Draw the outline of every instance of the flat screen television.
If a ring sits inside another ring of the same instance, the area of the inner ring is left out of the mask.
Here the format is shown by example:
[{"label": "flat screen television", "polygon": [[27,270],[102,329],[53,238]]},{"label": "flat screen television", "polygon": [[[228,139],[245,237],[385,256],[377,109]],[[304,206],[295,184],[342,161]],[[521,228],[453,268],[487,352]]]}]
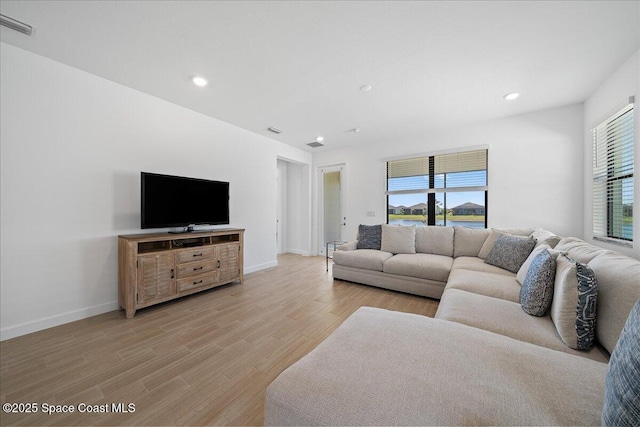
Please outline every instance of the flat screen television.
[{"label": "flat screen television", "polygon": [[187,227],[193,225],[210,225],[229,224],[229,183],[225,182],[159,174],[145,172],[141,172],[141,228]]}]

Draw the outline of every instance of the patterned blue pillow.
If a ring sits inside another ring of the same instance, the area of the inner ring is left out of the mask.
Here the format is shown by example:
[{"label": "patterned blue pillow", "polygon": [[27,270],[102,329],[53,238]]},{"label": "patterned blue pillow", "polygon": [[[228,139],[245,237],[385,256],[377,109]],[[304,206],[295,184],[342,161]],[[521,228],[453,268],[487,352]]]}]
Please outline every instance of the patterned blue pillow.
[{"label": "patterned blue pillow", "polygon": [[357,249],[371,249],[380,250],[381,246],[382,236],[382,225],[359,225],[358,238]]},{"label": "patterned blue pillow", "polygon": [[601,422],[603,426],[640,426],[640,299],[632,310],[611,356],[606,377],[604,403]]},{"label": "patterned blue pillow", "polygon": [[526,274],[520,293],[520,300],[523,310],[527,313],[534,316],[544,316],[551,306],[553,297],[554,286],[556,267],[556,260],[553,258],[548,250],[544,249],[534,258]]},{"label": "patterned blue pillow", "polygon": [[485,259],[485,263],[493,265],[515,273],[517,273],[520,268],[534,248],[536,243],[536,239],[520,236],[505,234],[501,234],[497,239],[493,247]]}]

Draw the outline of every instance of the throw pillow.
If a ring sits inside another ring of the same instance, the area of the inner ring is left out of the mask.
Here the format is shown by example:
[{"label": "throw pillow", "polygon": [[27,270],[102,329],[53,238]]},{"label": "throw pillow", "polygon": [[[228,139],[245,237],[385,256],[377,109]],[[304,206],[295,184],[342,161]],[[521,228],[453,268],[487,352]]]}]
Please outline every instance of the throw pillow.
[{"label": "throw pillow", "polygon": [[554,286],[554,296],[551,308],[551,317],[560,336],[568,347],[579,350],[589,350],[593,345],[595,337],[597,294],[597,282],[594,272],[585,264],[576,261],[562,254],[557,258],[556,276]]},{"label": "throw pillow", "polygon": [[638,300],[629,315],[619,339],[610,358],[605,384],[604,404],[601,421],[603,426],[640,426],[640,300]]},{"label": "throw pillow", "polygon": [[411,226],[398,226],[382,224],[382,233],[381,250],[395,254],[415,254],[415,227]]},{"label": "throw pillow", "polygon": [[555,273],[556,269],[556,261],[548,250],[544,249],[534,258],[523,282],[520,294],[520,300],[523,310],[527,313],[534,316],[544,316],[551,306],[553,297]]},{"label": "throw pillow", "polygon": [[523,284],[530,266],[533,260],[539,254],[544,250],[547,250],[555,260],[561,252],[552,249],[548,244],[544,243],[543,244],[535,247],[531,253],[527,258],[518,271],[516,278],[519,284],[521,285]]},{"label": "throw pillow", "polygon": [[358,236],[357,249],[372,249],[379,250],[381,249],[382,233],[382,229],[381,225],[363,225],[359,225]]},{"label": "throw pillow", "polygon": [[485,263],[493,265],[515,273],[517,273],[520,268],[531,252],[536,244],[536,240],[528,237],[524,237],[505,234],[501,234],[497,239],[493,247],[485,259]]}]

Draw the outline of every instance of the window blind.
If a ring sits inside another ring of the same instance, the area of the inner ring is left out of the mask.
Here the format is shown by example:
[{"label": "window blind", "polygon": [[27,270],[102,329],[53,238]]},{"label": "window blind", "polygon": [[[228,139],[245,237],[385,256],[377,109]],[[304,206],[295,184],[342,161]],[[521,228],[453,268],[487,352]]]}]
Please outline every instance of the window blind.
[{"label": "window blind", "polygon": [[[423,190],[428,193],[450,191],[485,191],[487,187],[487,149],[471,151],[390,161],[387,164],[387,195],[393,192]],[[430,185],[430,177],[432,177],[435,185]]]},{"label": "window blind", "polygon": [[597,239],[613,240],[622,243],[633,241],[634,157],[634,140],[633,103],[631,103],[592,130],[593,138],[593,236]]}]

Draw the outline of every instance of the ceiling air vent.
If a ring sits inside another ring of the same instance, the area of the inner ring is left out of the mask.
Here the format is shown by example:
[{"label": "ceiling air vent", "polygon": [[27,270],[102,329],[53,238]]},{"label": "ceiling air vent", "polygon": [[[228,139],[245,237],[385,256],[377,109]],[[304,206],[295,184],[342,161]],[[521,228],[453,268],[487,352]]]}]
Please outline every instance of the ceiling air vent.
[{"label": "ceiling air vent", "polygon": [[0,14],[0,25],[4,26],[24,34],[31,36],[33,30],[32,26],[16,20],[5,15]]},{"label": "ceiling air vent", "polygon": [[311,143],[305,144],[313,148],[316,148],[324,146],[325,145],[319,142],[313,142]]},{"label": "ceiling air vent", "polygon": [[270,126],[272,127],[268,127],[267,130],[271,132],[276,134],[280,134],[284,132],[283,131],[274,127]]}]

